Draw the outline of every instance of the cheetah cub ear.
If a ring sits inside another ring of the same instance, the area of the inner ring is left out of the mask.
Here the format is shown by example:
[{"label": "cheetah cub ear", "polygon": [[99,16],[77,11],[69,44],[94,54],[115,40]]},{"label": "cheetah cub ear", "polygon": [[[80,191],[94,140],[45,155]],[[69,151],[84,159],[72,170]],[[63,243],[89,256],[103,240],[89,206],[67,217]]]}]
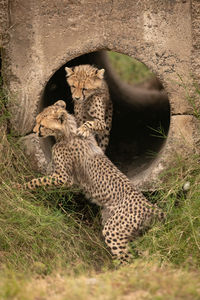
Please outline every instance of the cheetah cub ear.
[{"label": "cheetah cub ear", "polygon": [[101,69],[96,71],[96,75],[99,79],[103,79],[104,75],[105,69]]},{"label": "cheetah cub ear", "polygon": [[65,67],[66,75],[66,77],[68,77],[72,75],[74,73],[72,69],[67,67]]},{"label": "cheetah cub ear", "polygon": [[62,124],[65,120],[66,115],[63,113],[59,116],[59,119],[61,123]]},{"label": "cheetah cub ear", "polygon": [[66,109],[66,103],[62,100],[58,100],[58,101],[54,103],[54,105],[64,109]]},{"label": "cheetah cub ear", "polygon": [[64,112],[62,108],[61,110],[58,110],[56,114],[56,118],[59,122],[60,120],[61,125],[67,118],[67,113],[65,110]]}]

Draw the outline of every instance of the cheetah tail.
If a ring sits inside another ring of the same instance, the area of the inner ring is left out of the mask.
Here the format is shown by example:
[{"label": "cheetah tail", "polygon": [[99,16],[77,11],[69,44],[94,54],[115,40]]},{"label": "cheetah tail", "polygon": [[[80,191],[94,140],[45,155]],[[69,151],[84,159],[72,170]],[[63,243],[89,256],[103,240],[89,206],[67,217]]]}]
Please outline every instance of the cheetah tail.
[{"label": "cheetah tail", "polygon": [[154,215],[159,221],[163,221],[166,217],[165,213],[159,208],[157,207],[155,207],[154,211]]}]

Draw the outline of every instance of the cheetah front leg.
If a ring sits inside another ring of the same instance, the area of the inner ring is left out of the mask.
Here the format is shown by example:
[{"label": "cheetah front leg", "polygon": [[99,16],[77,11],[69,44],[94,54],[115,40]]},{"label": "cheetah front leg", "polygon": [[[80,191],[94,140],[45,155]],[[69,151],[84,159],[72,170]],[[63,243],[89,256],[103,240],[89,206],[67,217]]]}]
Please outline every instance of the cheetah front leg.
[{"label": "cheetah front leg", "polygon": [[96,119],[92,121],[87,121],[77,129],[77,134],[84,137],[85,138],[89,137],[92,134],[90,133],[95,133],[102,132],[106,129],[106,125],[105,122],[103,122],[97,119]]},{"label": "cheetah front leg", "polygon": [[53,173],[52,175],[39,178],[32,179],[32,180],[22,185],[19,184],[15,185],[15,187],[20,188],[33,190],[39,187],[44,186],[59,186],[64,185],[68,187],[69,187],[73,185],[73,180],[68,174],[62,175],[58,175],[57,173]]}]

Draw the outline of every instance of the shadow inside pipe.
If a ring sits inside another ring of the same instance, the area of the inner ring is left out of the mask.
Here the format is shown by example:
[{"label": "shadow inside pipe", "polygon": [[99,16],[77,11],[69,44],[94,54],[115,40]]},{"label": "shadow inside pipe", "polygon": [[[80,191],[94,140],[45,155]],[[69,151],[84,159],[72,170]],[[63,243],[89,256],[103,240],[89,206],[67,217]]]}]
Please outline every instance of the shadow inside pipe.
[{"label": "shadow inside pipe", "polygon": [[[149,167],[156,158],[159,152],[165,143],[169,128],[170,122],[170,107],[168,97],[160,84],[158,89],[148,89],[144,86],[132,86],[124,82],[122,82],[112,67],[105,50],[100,52],[95,52],[83,55],[70,61],[59,69],[55,73],[50,79],[45,88],[41,103],[41,110],[45,107],[51,105],[59,99],[63,99],[67,104],[67,110],[73,114],[73,103],[70,90],[65,78],[65,66],[69,67],[81,64],[92,64],[100,68],[106,68],[105,76],[109,89],[111,98],[113,103],[113,117],[112,128],[110,136],[110,141],[106,153],[108,157],[112,160],[115,165],[131,179]],[[47,139],[46,144],[49,149],[54,142],[53,139]]]}]

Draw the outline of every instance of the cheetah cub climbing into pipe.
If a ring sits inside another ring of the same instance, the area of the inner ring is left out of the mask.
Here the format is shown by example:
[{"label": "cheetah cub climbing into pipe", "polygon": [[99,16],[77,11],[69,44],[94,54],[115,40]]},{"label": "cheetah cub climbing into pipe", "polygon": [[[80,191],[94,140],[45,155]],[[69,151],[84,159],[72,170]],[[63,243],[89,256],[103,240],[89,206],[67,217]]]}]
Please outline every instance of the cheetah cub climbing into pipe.
[{"label": "cheetah cub climbing into pipe", "polygon": [[106,243],[110,248],[113,256],[125,263],[131,256],[128,247],[128,242],[138,235],[139,232],[149,226],[154,218],[162,219],[164,215],[160,209],[148,202],[146,198],[138,191],[134,188],[127,177],[117,169],[109,159],[104,154],[101,148],[97,144],[92,134],[85,138],[77,134],[77,127],[74,116],[70,115],[66,110],[66,105],[64,101],[60,100],[53,105],[46,108],[37,116],[34,131],[40,137],[54,136],[56,141],[52,151],[52,157],[54,166],[54,170],[51,175],[32,180],[24,184],[22,188],[34,189],[40,186],[58,186],[63,185],[69,187],[73,185],[78,185],[87,196],[94,202],[102,208],[103,235]]},{"label": "cheetah cub climbing into pipe", "polygon": [[109,141],[109,136],[111,128],[112,118],[112,113],[113,109],[111,100],[109,94],[108,87],[104,79],[104,69],[100,70],[90,65],[81,65],[70,68],[65,67],[66,74],[66,78],[71,90],[72,96],[74,103],[74,113],[78,127],[80,127],[77,133],[87,138],[91,133],[95,134],[97,142],[101,149],[105,152],[107,146]]}]

